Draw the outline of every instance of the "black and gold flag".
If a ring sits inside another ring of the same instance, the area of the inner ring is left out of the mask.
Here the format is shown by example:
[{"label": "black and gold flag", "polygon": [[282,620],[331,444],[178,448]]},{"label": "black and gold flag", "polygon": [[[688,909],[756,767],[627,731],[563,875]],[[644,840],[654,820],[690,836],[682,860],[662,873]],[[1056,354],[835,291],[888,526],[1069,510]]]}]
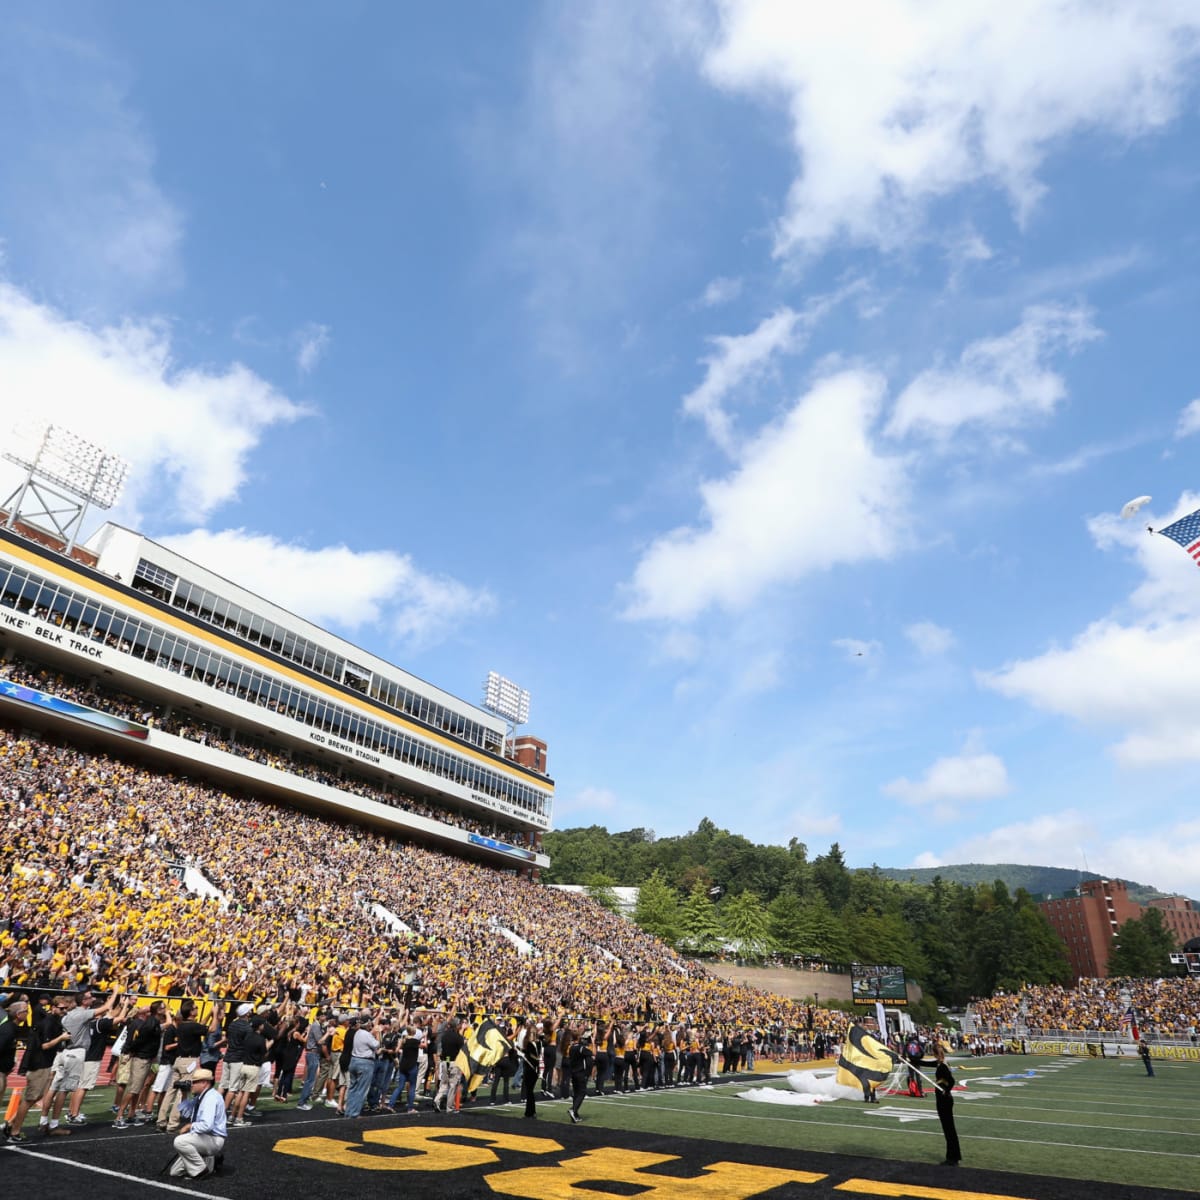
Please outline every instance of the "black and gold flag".
[{"label": "black and gold flag", "polygon": [[838,1061],[837,1082],[847,1087],[858,1088],[868,1085],[873,1089],[885,1081],[898,1060],[898,1056],[874,1036],[856,1024],[850,1027]]},{"label": "black and gold flag", "polygon": [[492,1018],[486,1017],[475,1027],[469,1026],[464,1032],[464,1047],[456,1062],[463,1074],[467,1092],[472,1093],[477,1089],[488,1069],[498,1064],[506,1054],[511,1044],[501,1029]]}]

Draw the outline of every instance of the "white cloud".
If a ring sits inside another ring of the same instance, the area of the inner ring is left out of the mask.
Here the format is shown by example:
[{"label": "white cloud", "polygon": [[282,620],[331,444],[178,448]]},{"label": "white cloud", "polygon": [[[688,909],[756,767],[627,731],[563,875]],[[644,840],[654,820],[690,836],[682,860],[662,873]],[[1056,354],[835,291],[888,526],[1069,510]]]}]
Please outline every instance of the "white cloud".
[{"label": "white cloud", "polygon": [[976,341],[965,348],[955,366],[922,371],[899,396],[886,431],[894,437],[916,433],[942,441],[964,426],[974,425],[993,430],[1008,430],[1049,414],[1067,393],[1063,377],[1048,368],[1045,361],[1052,353],[1073,352],[1100,335],[1082,308],[1047,305],[1027,308],[1020,325],[1006,335]]},{"label": "white cloud", "polygon": [[1010,783],[1005,764],[1000,757],[981,748],[978,736],[971,736],[960,754],[937,759],[917,781],[902,777],[883,785],[882,791],[914,806],[930,806],[938,819],[947,820],[957,817],[961,804],[995,799],[1010,792]]},{"label": "white cloud", "polygon": [[[1140,766],[1200,760],[1200,733],[1193,718],[1200,701],[1200,677],[1185,668],[1200,652],[1200,590],[1196,585],[1196,567],[1188,555],[1171,540],[1147,534],[1141,525],[1109,515],[1093,519],[1088,526],[1099,548],[1122,551],[1134,559],[1144,575],[1119,616],[1106,616],[1092,622],[1065,646],[1054,646],[1039,654],[979,675],[980,683],[1004,695],[1087,725],[1111,728],[1117,738],[1112,751],[1123,765]],[[1174,517],[1193,510],[1200,501],[1195,495],[1185,494],[1176,505]],[[1160,528],[1163,522],[1152,517],[1149,522]]]},{"label": "white cloud", "polygon": [[495,605],[488,592],[418,570],[409,556],[387,550],[357,551],[343,545],[314,548],[282,542],[272,536],[235,529],[215,531],[201,529],[160,539],[179,553],[265,596],[314,623],[348,629],[372,626],[383,628],[414,644],[429,644],[466,621],[489,613]]},{"label": "white cloud", "polygon": [[890,557],[904,537],[909,486],[902,460],[879,453],[870,439],[885,385],[882,377],[864,370],[846,370],[819,380],[784,416],[764,428],[741,449],[735,470],[728,477],[701,484],[704,525],[678,529],[656,540],[643,554],[634,571],[627,617],[689,620],[712,605],[732,610],[746,607],[766,589],[836,565]]},{"label": "white cloud", "polygon": [[1096,130],[1129,139],[1159,128],[1175,117],[1198,47],[1200,13],[1189,0],[1137,5],[1099,5],[1090,0],[1009,0],[869,0],[852,6],[798,4],[783,0],[722,0],[703,64],[717,86],[762,97],[786,107],[799,166],[776,237],[777,252],[816,251],[837,237],[889,248],[918,233],[933,202],[968,186],[993,186],[1006,192],[1020,219],[1030,211],[1043,189],[1036,175],[1044,160],[1068,134]]},{"label": "white cloud", "polygon": [[133,466],[121,513],[136,525],[151,505],[158,519],[200,520],[236,496],[245,480],[249,457],[269,428],[298,419],[305,411],[238,362],[221,371],[183,366],[173,359],[169,325],[158,320],[91,327],[34,301],[12,285],[0,284],[0,435],[35,412],[126,458]]},{"label": "white cloud", "polygon": [[6,22],[0,44],[0,98],[6,117],[0,125],[0,221],[14,250],[9,267],[52,293],[67,293],[88,304],[107,305],[121,296],[176,283],[181,274],[182,215],[155,180],[155,150],[140,118],[128,101],[131,82],[121,64],[107,57],[102,48],[77,38],[46,34],[34,19]]},{"label": "white cloud", "polygon": [[955,637],[951,631],[930,621],[923,621],[909,625],[905,630],[905,635],[923,657],[936,657],[946,654],[955,644]]},{"label": "white cloud", "polygon": [[778,651],[768,650],[753,656],[739,663],[732,685],[734,694],[740,699],[774,690],[778,686],[781,676],[781,656]]},{"label": "white cloud", "polygon": [[683,400],[683,409],[687,414],[701,418],[714,442],[730,454],[735,450],[731,418],[723,405],[727,397],[769,369],[775,355],[795,349],[795,336],[800,314],[790,308],[785,307],[764,320],[749,334],[738,336],[717,336],[710,339],[717,352],[705,360],[707,370],[704,381]]},{"label": "white cloud", "polygon": [[1200,431],[1200,397],[1189,403],[1180,413],[1175,433],[1176,438],[1182,438],[1190,436]]},{"label": "white cloud", "polygon": [[937,852],[927,851],[914,858],[913,866],[933,867],[954,863],[993,863],[1018,862],[1066,868],[1083,868],[1085,857],[1090,870],[1155,886],[1165,891],[1200,897],[1200,821],[1190,818],[1153,823],[1141,812],[1129,824],[1129,831],[1097,841],[1097,824],[1094,815],[1069,809],[1015,822],[978,835]]},{"label": "white cloud", "polygon": [[301,373],[306,375],[311,373],[319,363],[327,350],[331,340],[329,326],[312,322],[302,327],[296,335],[297,351],[297,366]]},{"label": "white cloud", "polygon": [[738,297],[742,293],[743,284],[741,278],[717,277],[710,281],[706,287],[700,299],[699,304],[706,308],[716,307],[730,302]]},{"label": "white cloud", "polygon": [[559,795],[555,798],[554,809],[555,827],[563,828],[563,818],[572,817],[577,820],[581,817],[594,819],[595,817],[618,813],[623,807],[617,794],[609,789],[598,787],[583,787],[573,794]]}]

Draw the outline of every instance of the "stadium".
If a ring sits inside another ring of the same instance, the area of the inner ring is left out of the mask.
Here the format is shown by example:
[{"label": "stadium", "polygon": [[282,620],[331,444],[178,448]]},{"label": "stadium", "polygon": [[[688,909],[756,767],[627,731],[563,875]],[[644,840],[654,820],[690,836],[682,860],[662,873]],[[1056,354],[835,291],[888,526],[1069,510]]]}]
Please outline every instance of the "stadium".
[{"label": "stadium", "polygon": [[[548,1138],[512,1124],[521,1111],[496,1057],[466,1078],[449,1131],[432,1076],[409,1101],[419,1124],[397,1127],[388,1080],[345,1133],[345,1095],[324,1082],[295,1105],[310,1046],[264,1063],[273,1091],[234,1123],[236,1142],[207,1194],[269,1196],[284,1178],[372,1190],[400,1170],[415,1194],[591,1195],[589,1180],[671,1195],[812,1195],[834,1189],[882,1194],[881,1153],[915,1190],[885,1194],[951,1195],[929,1171],[931,1134],[884,1136],[861,1121],[812,1121],[813,1108],[755,1108],[746,1099],[780,1098],[783,1056],[812,1058],[810,1044],[837,1046],[846,1032],[846,1015],[727,981],[586,898],[540,884],[555,794],[542,741],[516,735],[511,719],[454,697],[130,530],[108,523],[80,547],[16,515],[0,532],[0,752],[4,767],[6,904],[0,934],[5,993],[53,999],[57,994],[125,995],[131,1029],[147,1006],[161,1000],[169,1023],[190,997],[200,1020],[230,1030],[235,1013],[252,1010],[277,1023],[278,1045],[294,1042],[321,1020],[336,1027],[363,1010],[375,1013],[375,1033],[413,1021],[432,1045],[435,1028],[458,1015],[476,1036],[485,1021],[515,1047],[535,1020],[544,1054],[540,1121],[575,1121],[567,1080],[554,1075],[553,1057],[589,1040],[611,1065],[595,1073],[585,1128]],[[12,1077],[8,1178],[20,1178],[48,1153],[93,1166],[99,1195],[112,1181],[158,1187],[133,1140],[153,1138],[136,1093],[113,1121],[94,1097],[53,1122],[70,1140],[21,1136],[20,1097],[35,1086],[37,1068]],[[862,968],[852,983],[858,1005],[906,1003],[903,967]],[[986,1048],[1024,1049],[1013,1004],[979,1007]],[[1103,1149],[1115,1163],[1096,1168],[1096,1147],[1085,1141],[1087,1166],[1073,1171],[1101,1196],[1104,1181],[1132,1183],[1119,1146]],[[1004,1177],[1005,1157],[976,1153],[974,1192],[1029,1195]],[[1066,1037],[1032,1046],[1054,1062],[1095,1070]],[[1156,1181],[1178,1187],[1195,1155],[1170,1149]],[[118,1056],[102,1044],[92,1082],[120,1083]],[[881,1086],[894,1120],[906,1122],[898,1071]],[[1076,1195],[1069,1179],[1042,1180],[1037,1195]],[[1047,1177],[1065,1171],[1061,1157],[1043,1162]],[[1185,1050],[1161,1072],[1187,1071]],[[1194,1071],[1168,1082],[1191,1093]]]}]

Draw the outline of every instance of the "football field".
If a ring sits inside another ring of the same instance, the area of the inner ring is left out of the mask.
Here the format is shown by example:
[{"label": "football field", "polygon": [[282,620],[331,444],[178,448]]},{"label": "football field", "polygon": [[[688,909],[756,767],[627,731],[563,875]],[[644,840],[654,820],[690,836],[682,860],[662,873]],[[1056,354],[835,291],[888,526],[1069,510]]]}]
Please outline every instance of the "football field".
[{"label": "football field", "polygon": [[1137,1060],[1005,1056],[952,1061],[965,1090],[956,1092],[955,1115],[964,1154],[961,1168],[941,1167],[945,1147],[931,1097],[881,1096],[878,1106],[839,1100],[804,1106],[747,1099],[758,1088],[792,1094],[783,1076],[745,1075],[709,1087],[661,1089],[612,1097],[587,1096],[580,1126],[568,1122],[566,1102],[538,1100],[537,1121],[522,1120],[520,1104],[492,1106],[479,1099],[457,1113],[341,1119],[326,1108],[304,1113],[268,1103],[253,1128],[231,1130],[222,1173],[204,1180],[170,1179],[163,1172],[172,1155],[170,1140],[148,1129],[113,1131],[98,1097],[92,1124],[65,1139],[37,1138],[0,1152],[0,1178],[15,1197],[32,1188],[81,1188],[95,1200],[167,1193],[227,1200],[354,1194],[361,1200],[380,1200],[400,1194],[418,1200],[454,1200],[499,1195],[551,1200],[598,1200],[615,1195],[657,1200],[834,1199],[856,1195],[933,1200],[1165,1200],[1200,1189],[1200,1063],[1157,1062],[1151,1079]]}]

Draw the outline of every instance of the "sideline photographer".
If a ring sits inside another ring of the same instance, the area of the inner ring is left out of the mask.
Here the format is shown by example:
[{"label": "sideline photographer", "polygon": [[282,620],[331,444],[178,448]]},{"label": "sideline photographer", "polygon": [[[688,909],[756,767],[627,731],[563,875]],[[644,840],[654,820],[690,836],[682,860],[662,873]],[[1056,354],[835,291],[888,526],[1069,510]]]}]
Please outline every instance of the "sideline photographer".
[{"label": "sideline photographer", "polygon": [[190,1080],[180,1080],[175,1086],[176,1090],[185,1094],[191,1090],[192,1096],[183,1103],[192,1106],[192,1114],[172,1144],[179,1157],[172,1163],[169,1174],[173,1177],[201,1178],[213,1174],[217,1158],[222,1154],[227,1134],[225,1107],[219,1093],[214,1090],[212,1072],[204,1068],[195,1069]]}]

